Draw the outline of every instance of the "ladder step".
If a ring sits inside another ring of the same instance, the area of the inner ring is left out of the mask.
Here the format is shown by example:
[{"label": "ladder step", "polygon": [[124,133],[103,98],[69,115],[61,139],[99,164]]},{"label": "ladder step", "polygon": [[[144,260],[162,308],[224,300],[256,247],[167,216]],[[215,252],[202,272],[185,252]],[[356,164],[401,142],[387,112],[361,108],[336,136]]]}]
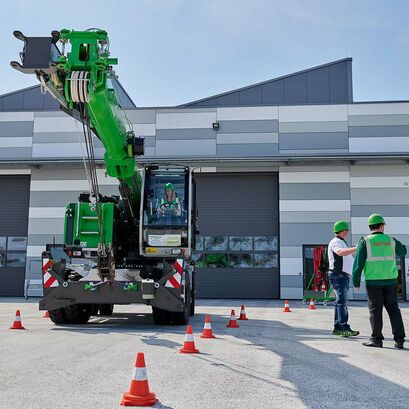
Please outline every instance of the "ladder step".
[{"label": "ladder step", "polygon": [[98,220],[98,217],[96,216],[82,216],[81,219],[86,220]]},{"label": "ladder step", "polygon": [[81,235],[99,235],[99,232],[88,232],[84,231],[86,232],[80,232]]}]

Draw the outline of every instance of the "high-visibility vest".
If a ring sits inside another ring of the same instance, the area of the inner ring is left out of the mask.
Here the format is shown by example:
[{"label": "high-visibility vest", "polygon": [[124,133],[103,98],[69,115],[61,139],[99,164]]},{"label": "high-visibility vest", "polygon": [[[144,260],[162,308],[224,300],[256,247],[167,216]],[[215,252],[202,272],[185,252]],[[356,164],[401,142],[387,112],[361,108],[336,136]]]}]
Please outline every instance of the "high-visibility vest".
[{"label": "high-visibility vest", "polygon": [[396,279],[398,276],[398,269],[396,261],[396,250],[395,252],[396,242],[392,237],[386,234],[371,234],[365,237],[367,256],[364,268],[364,272],[365,280],[379,280]]}]

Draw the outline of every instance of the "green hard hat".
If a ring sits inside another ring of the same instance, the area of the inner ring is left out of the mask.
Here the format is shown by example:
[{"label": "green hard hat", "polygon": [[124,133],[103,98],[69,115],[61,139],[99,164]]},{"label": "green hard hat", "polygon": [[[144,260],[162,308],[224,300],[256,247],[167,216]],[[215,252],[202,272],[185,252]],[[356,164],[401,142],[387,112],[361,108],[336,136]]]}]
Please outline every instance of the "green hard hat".
[{"label": "green hard hat", "polygon": [[337,233],[344,230],[350,230],[348,222],[347,222],[343,220],[338,220],[340,221],[336,221],[333,226],[333,232],[336,233]]},{"label": "green hard hat", "polygon": [[384,218],[379,214],[373,214],[369,216],[368,220],[368,224],[369,226],[373,225],[382,224],[386,224]]},{"label": "green hard hat", "polygon": [[174,186],[173,184],[169,182],[170,183],[166,183],[165,188],[167,190],[174,190]]}]

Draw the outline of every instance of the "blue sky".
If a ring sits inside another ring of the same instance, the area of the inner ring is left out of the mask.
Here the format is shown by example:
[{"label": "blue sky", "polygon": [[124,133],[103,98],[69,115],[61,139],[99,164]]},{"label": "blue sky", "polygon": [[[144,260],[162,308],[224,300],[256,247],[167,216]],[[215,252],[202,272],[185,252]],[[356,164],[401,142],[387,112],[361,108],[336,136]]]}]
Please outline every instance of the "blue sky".
[{"label": "blue sky", "polygon": [[3,3],[0,21],[0,94],[35,84],[35,79],[12,70],[9,65],[10,60],[17,59],[22,43],[14,39],[12,31],[18,29],[28,36],[47,36],[54,29],[70,28],[79,30],[94,27],[104,28],[110,35],[111,55],[120,59],[116,69],[119,79],[138,106],[163,106],[180,104],[346,57],[353,57],[353,85],[355,101],[382,100],[409,100],[409,2],[402,0],[389,1],[345,0],[330,1],[312,0],[307,1],[289,0],[281,1],[265,0],[167,0],[67,1],[63,2],[15,0]]}]

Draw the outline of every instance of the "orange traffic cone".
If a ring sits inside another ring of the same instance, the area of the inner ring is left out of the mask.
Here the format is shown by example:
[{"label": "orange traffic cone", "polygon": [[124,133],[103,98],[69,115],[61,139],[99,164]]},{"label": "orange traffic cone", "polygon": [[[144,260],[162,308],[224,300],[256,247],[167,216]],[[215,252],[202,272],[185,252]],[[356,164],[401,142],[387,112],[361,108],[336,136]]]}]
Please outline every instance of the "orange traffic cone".
[{"label": "orange traffic cone", "polygon": [[288,300],[285,300],[285,302],[283,312],[291,312],[290,307],[289,309],[289,304]]},{"label": "orange traffic cone", "polygon": [[139,352],[137,355],[135,365],[133,372],[129,391],[124,393],[120,404],[123,406],[150,406],[154,405],[157,401],[155,393],[154,393],[149,390],[149,386],[147,376],[144,357],[144,353]]},{"label": "orange traffic cone", "polygon": [[314,301],[311,297],[309,307],[310,310],[315,310],[316,308],[314,302]]},{"label": "orange traffic cone", "polygon": [[185,336],[184,344],[183,348],[180,349],[180,353],[199,353],[199,350],[195,348],[194,338],[192,328],[192,326],[188,324]]},{"label": "orange traffic cone", "polygon": [[231,313],[230,320],[227,326],[229,328],[239,328],[239,325],[237,323],[235,312],[234,308],[233,310],[232,308]]},{"label": "orange traffic cone", "polygon": [[20,310],[16,310],[15,320],[10,328],[10,329],[23,330],[25,329],[22,324],[21,319]]},{"label": "orange traffic cone", "polygon": [[244,305],[241,306],[240,317],[239,316],[238,320],[248,320],[247,316],[246,318],[246,313]]},{"label": "orange traffic cone", "polygon": [[322,285],[321,290],[325,292],[327,291],[325,279],[322,283]]},{"label": "orange traffic cone", "polygon": [[49,318],[49,311],[47,310],[43,313],[45,314],[41,317],[45,318]]},{"label": "orange traffic cone", "polygon": [[201,337],[202,338],[216,338],[213,333],[212,330],[209,316],[206,316],[205,318],[205,322],[203,331]]}]

